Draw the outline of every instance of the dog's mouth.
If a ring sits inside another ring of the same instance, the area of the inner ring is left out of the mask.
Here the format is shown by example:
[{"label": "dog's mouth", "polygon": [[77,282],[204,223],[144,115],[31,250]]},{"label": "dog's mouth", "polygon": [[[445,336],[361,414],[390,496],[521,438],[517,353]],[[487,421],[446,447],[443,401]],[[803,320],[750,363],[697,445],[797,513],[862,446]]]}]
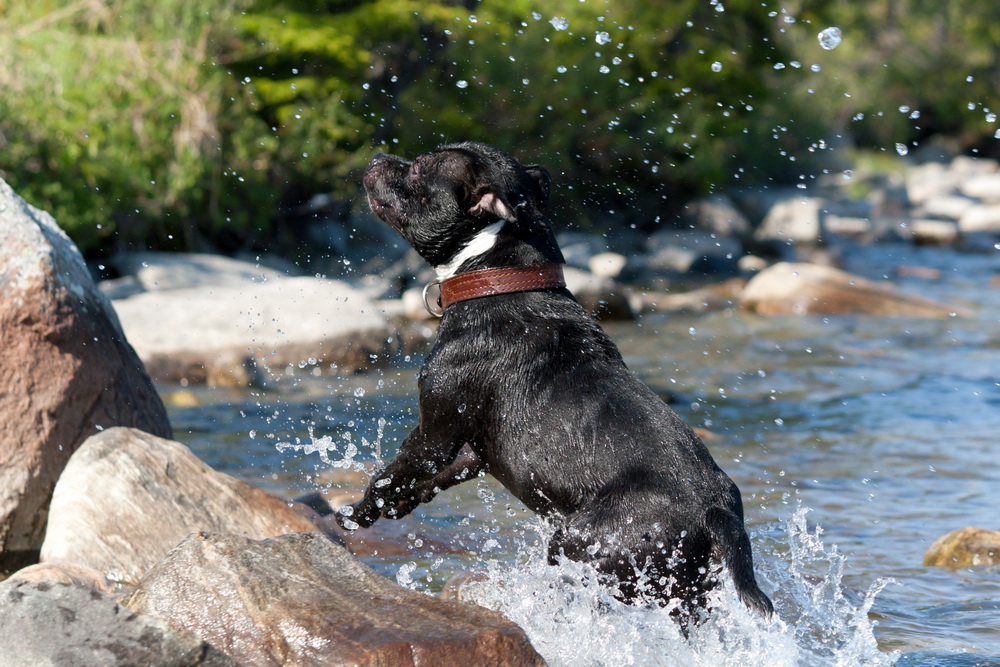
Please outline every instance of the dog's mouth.
[{"label": "dog's mouth", "polygon": [[399,219],[399,214],[397,210],[390,202],[368,194],[368,199],[369,205],[373,213],[382,220],[398,231],[402,230]]}]

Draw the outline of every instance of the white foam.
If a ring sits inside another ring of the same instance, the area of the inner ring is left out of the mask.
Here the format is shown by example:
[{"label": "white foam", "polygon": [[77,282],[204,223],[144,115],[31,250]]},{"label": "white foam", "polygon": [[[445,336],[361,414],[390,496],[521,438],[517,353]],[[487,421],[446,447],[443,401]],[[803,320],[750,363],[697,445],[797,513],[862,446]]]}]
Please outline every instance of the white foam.
[{"label": "white foam", "polygon": [[607,590],[596,584],[592,568],[568,560],[553,568],[546,561],[547,528],[540,526],[540,542],[523,547],[514,561],[483,560],[489,580],[464,585],[462,598],[496,610],[524,628],[534,646],[550,665],[618,667],[627,665],[734,666],[891,665],[899,655],[879,651],[868,614],[877,594],[889,582],[876,580],[859,600],[843,594],[841,577],[846,559],[835,547],[827,549],[819,539],[820,529],[810,532],[805,519],[807,509],[800,508],[770,534],[781,536],[784,545],[773,541],[755,561],[758,580],[773,599],[777,614],[768,620],[741,604],[730,581],[725,579],[710,595],[711,616],[684,638],[667,610],[627,606],[612,598]]},{"label": "white foam", "polygon": [[453,276],[464,263],[470,259],[480,256],[490,250],[495,244],[499,233],[505,224],[506,220],[499,220],[484,228],[463,247],[447,264],[435,267],[438,280],[444,280]]}]

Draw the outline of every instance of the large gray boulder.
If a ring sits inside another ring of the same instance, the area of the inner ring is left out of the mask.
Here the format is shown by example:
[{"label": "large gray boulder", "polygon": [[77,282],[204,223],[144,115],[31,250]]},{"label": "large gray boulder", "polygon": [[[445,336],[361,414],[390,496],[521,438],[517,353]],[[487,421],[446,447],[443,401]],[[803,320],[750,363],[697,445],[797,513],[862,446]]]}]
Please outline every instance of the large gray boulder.
[{"label": "large gray boulder", "polygon": [[183,667],[219,667],[237,665],[234,661],[191,633],[171,628],[160,620],[134,613],[95,592],[74,585],[44,582],[9,581],[0,584],[0,659],[6,667],[68,666],[79,667],[129,667],[140,665]]},{"label": "large gray boulder", "polygon": [[134,611],[160,618],[171,626],[193,632],[247,667],[290,665],[343,665],[411,667],[419,665],[533,666],[545,664],[530,644],[522,629],[495,612],[470,604],[439,599],[392,584],[321,535],[304,533],[258,542],[233,535],[200,533],[189,537],[143,578],[136,590],[123,599],[123,604]]},{"label": "large gray boulder", "polygon": [[132,426],[170,438],[171,430],[166,411],[140,361],[127,340],[109,302],[95,286],[79,251],[50,215],[31,206],[0,179],[0,331],[0,478],[0,570],[16,562],[30,562],[42,543],[53,485],[71,455],[87,437],[100,429],[120,425]]},{"label": "large gray boulder", "polygon": [[53,494],[48,532],[41,550],[42,563],[72,563],[95,569],[113,581],[131,585],[188,535],[199,530],[229,532],[259,539],[292,532],[320,530],[311,519],[309,511],[227,475],[212,470],[181,444],[127,428],[112,428],[88,439],[71,458]]}]

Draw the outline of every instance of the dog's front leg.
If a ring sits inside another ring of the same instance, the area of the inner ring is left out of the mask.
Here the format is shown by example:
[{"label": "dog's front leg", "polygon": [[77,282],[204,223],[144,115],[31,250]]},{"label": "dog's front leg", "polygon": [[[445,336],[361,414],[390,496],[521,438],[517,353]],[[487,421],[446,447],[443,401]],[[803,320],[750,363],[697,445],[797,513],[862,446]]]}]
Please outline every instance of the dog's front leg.
[{"label": "dog's front leg", "polygon": [[421,503],[429,501],[439,491],[476,475],[483,468],[479,458],[468,445],[462,444],[443,446],[425,436],[421,430],[417,429],[409,435],[400,447],[399,453],[384,469],[373,476],[362,500],[341,510],[337,515],[338,524],[347,529],[370,526],[381,516],[396,519],[405,516]]}]

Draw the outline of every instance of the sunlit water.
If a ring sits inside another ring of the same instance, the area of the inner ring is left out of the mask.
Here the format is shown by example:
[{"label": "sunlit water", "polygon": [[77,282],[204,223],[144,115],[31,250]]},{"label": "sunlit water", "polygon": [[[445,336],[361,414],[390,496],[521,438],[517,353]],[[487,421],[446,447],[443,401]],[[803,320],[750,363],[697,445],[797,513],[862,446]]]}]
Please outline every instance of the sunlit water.
[{"label": "sunlit water", "polygon": [[[1000,665],[1000,567],[952,571],[922,566],[923,553],[938,536],[965,525],[997,529],[1000,499],[1000,299],[1000,255],[898,246],[857,248],[847,255],[847,270],[872,278],[894,277],[900,265],[940,269],[940,279],[897,279],[903,289],[974,309],[972,317],[930,321],[857,317],[763,318],[730,312],[701,315],[649,315],[637,325],[609,325],[629,364],[653,387],[676,398],[675,408],[692,423],[716,434],[707,444],[743,492],[760,583],[773,598],[778,616],[769,622],[745,611],[725,584],[713,596],[714,615],[684,639],[664,611],[622,606],[590,581],[586,568],[570,563],[554,569],[544,563],[545,528],[492,480],[473,481],[449,491],[397,525],[408,556],[366,559],[381,573],[418,590],[437,592],[451,576],[465,572],[487,574],[486,580],[465,585],[463,596],[500,611],[524,627],[538,650],[552,665]],[[204,406],[172,410],[177,436],[215,467],[290,497],[318,489],[359,491],[364,477],[349,471],[390,455],[415,421],[415,358],[394,360],[383,372],[341,380],[304,375],[265,392],[232,393],[199,389]]]}]

